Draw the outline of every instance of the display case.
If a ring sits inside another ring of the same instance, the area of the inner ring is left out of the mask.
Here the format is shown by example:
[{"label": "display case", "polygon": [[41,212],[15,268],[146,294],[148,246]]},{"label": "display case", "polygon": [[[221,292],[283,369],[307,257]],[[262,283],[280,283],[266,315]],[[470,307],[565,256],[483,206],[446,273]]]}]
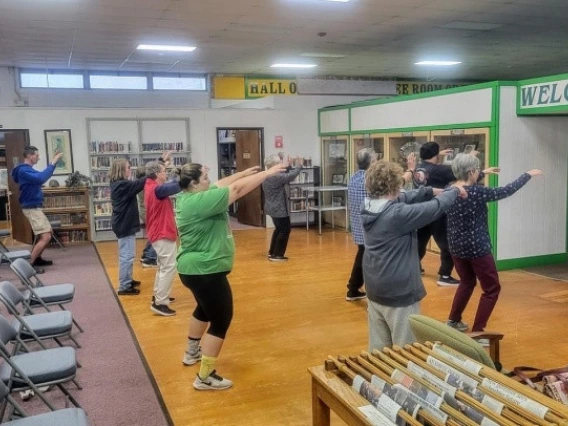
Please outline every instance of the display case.
[{"label": "display case", "polygon": [[349,174],[349,176],[353,175],[358,169],[357,162],[357,154],[361,149],[368,148],[372,148],[377,155],[378,160],[385,158],[385,144],[386,134],[365,134],[363,135],[353,135],[351,138],[351,168]]},{"label": "display case", "polygon": [[[348,179],[349,149],[349,137],[346,135],[342,136],[322,137],[322,175],[321,186],[327,187],[334,186],[346,186]],[[323,221],[326,223],[334,222],[335,225],[343,228],[347,228],[348,217],[344,208],[348,202],[344,193],[336,194],[332,191],[326,191],[321,194],[321,206],[337,207],[337,209],[329,209],[323,213]]]},{"label": "display case", "polygon": [[294,181],[290,182],[288,187],[289,212],[290,216],[291,226],[305,226],[315,222],[315,215],[314,211],[308,211],[310,207],[316,207],[318,203],[317,197],[314,191],[314,187],[319,187],[320,183],[320,167],[304,167]]},{"label": "display case", "polygon": [[93,238],[96,241],[116,239],[111,227],[112,206],[110,199],[110,182],[109,173],[112,162],[119,158],[128,158],[131,168],[131,179],[135,180],[140,167],[151,161],[158,160],[164,151],[172,151],[172,161],[169,168],[180,166],[191,160],[189,140],[189,119],[180,118],[112,119],[96,118],[98,119],[87,119],[88,138],[90,142],[89,152],[90,162],[90,170],[94,191],[91,205]]}]

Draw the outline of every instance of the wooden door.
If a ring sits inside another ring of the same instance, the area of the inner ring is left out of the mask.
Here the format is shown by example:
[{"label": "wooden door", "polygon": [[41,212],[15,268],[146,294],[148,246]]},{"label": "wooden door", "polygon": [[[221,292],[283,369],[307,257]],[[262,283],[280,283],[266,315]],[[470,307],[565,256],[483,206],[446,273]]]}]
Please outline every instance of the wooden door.
[{"label": "wooden door", "polygon": [[[263,166],[261,157],[262,153],[262,149],[261,130],[237,130],[236,135],[236,160],[237,172],[242,171],[250,167],[257,166]],[[264,226],[264,221],[262,193],[260,186],[238,200],[238,210],[237,215],[239,223],[260,227]]]},{"label": "wooden door", "polygon": [[29,143],[29,136],[27,130],[16,130],[12,131],[4,131],[4,138],[6,153],[6,158],[8,178],[8,188],[10,193],[9,200],[11,212],[12,230],[12,236],[15,240],[29,244],[32,244],[33,240],[32,230],[28,221],[23,215],[19,201],[20,190],[19,185],[15,183],[11,177],[11,173],[12,169],[23,161],[23,153],[24,149]]}]

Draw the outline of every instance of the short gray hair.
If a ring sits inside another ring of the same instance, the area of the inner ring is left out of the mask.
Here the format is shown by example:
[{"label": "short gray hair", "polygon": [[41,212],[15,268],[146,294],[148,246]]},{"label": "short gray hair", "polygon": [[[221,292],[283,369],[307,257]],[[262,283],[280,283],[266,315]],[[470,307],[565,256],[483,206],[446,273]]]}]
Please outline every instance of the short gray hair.
[{"label": "short gray hair", "polygon": [[269,156],[264,159],[264,165],[266,169],[268,169],[280,163],[280,157],[277,155],[274,154]]},{"label": "short gray hair", "polygon": [[363,148],[357,152],[356,157],[358,168],[361,170],[367,170],[372,162],[376,154],[372,148]]},{"label": "short gray hair", "polygon": [[165,167],[164,165],[157,161],[150,161],[145,165],[146,175],[147,177],[155,180],[162,169],[162,167],[166,168]]},{"label": "short gray hair", "polygon": [[455,176],[459,180],[467,180],[469,172],[480,168],[480,161],[475,155],[461,153],[457,154],[452,163],[452,170]]}]

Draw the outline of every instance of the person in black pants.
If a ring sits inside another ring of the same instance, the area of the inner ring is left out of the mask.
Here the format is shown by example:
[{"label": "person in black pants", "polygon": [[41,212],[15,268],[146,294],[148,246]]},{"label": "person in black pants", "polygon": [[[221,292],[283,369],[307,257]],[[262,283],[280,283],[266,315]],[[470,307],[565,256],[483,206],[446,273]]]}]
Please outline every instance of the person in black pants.
[{"label": "person in black pants", "polygon": [[[438,143],[434,142],[426,142],[420,149],[420,157],[422,161],[418,166],[414,172],[414,182],[416,186],[429,186],[434,188],[443,189],[456,180],[450,165],[439,164],[445,155],[449,154],[452,150],[446,150],[440,151]],[[419,257],[421,261],[426,253],[426,249],[429,239],[433,237],[440,250],[441,265],[438,272],[439,276],[437,284],[441,286],[457,286],[460,282],[451,276],[452,271],[454,267],[454,263],[449,251],[447,237],[447,219],[445,214],[433,222],[417,231]]]},{"label": "person in black pants", "polygon": [[[293,180],[300,174],[301,166],[294,169],[290,169],[286,172],[268,177],[262,184],[265,197],[265,213],[271,217],[275,227],[272,237],[268,255],[268,260],[278,262],[287,261],[288,259],[285,255],[291,229],[291,224],[288,209],[286,190],[286,185]],[[276,155],[271,155],[265,159],[264,164],[267,170],[280,163],[280,158]]]}]

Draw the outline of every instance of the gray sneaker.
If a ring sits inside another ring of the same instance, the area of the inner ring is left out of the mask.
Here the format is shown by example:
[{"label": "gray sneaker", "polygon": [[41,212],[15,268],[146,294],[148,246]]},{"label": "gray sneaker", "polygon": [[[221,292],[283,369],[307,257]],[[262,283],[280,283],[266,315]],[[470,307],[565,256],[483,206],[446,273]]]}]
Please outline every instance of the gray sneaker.
[{"label": "gray sneaker", "polygon": [[220,376],[216,374],[216,370],[212,371],[207,378],[202,380],[198,374],[192,386],[197,390],[220,390],[227,389],[233,386],[233,382]]},{"label": "gray sneaker", "polygon": [[202,356],[201,349],[200,349],[194,354],[192,354],[187,351],[184,354],[184,358],[183,356],[182,362],[184,365],[189,366],[193,365],[200,361]]},{"label": "gray sneaker", "polygon": [[448,320],[446,324],[447,325],[458,330],[459,331],[463,332],[467,330],[468,330],[469,326],[468,324],[461,321],[457,322],[456,321]]}]

